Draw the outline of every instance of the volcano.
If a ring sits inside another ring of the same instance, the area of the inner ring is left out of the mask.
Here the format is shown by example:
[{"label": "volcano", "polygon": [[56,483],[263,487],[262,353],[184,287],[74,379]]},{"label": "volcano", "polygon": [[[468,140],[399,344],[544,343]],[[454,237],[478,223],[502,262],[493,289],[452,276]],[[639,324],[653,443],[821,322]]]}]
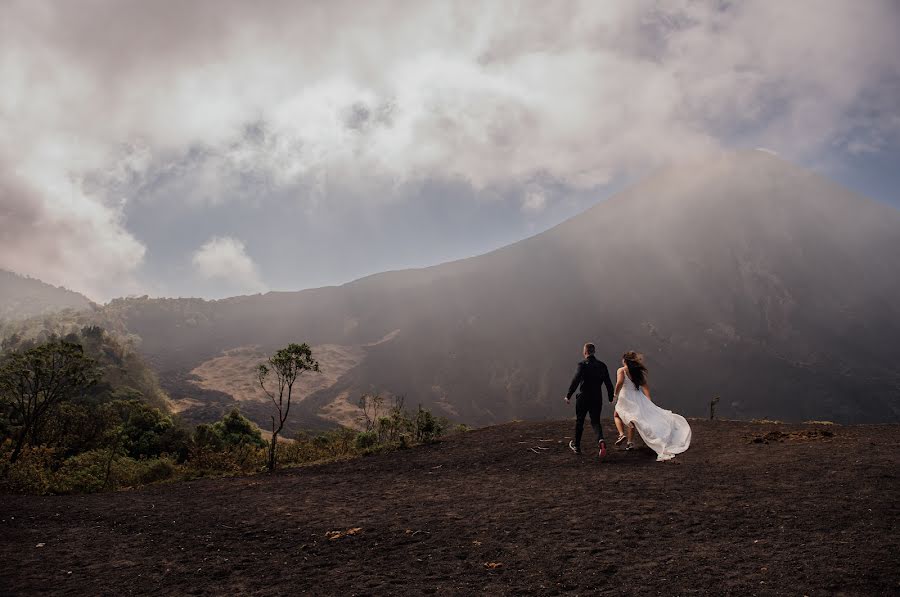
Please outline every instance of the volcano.
[{"label": "volcano", "polygon": [[196,299],[120,299],[107,306],[143,339],[142,348],[178,400],[191,400],[184,412],[208,406],[190,392],[199,370],[211,375],[204,386],[223,408],[242,397],[230,389],[253,378],[222,386],[209,371],[227,350],[241,349],[257,358],[290,341],[306,341],[335,356],[322,362],[323,371],[330,367],[334,378],[311,387],[297,408],[297,426],[341,422],[363,391],[406,396],[407,405],[420,403],[470,425],[566,415],[561,398],[586,340],[597,344],[599,358],[615,369],[624,350],[644,352],[656,401],[687,416],[707,413],[711,399],[719,398],[718,413],[727,418],[824,419],[845,422],[895,422],[900,420],[900,364],[894,359],[900,344],[900,210],[858,195],[822,177],[761,151],[740,151],[669,168],[545,232],[484,255],[427,268],[381,273],[337,287],[208,301]]}]

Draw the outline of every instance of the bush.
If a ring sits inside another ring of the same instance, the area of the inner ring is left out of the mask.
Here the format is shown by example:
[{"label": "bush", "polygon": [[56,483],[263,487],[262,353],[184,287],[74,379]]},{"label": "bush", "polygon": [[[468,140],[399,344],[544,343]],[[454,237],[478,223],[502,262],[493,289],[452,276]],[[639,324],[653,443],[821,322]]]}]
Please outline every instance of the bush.
[{"label": "bush", "polygon": [[53,475],[46,492],[57,494],[88,493],[111,489],[134,487],[171,479],[177,476],[179,469],[172,459],[165,457],[139,460],[113,453],[109,450],[94,450],[66,459]]},{"label": "bush", "polygon": [[379,434],[374,431],[365,431],[360,433],[356,436],[355,443],[356,450],[366,450],[373,447],[379,443]]},{"label": "bush", "polygon": [[[267,444],[260,438],[261,446],[254,440],[252,434],[234,433],[228,425],[211,424],[201,424],[196,426],[191,441],[191,450],[187,464],[192,471],[198,475],[225,473],[255,472],[265,463],[263,448]],[[223,418],[223,420],[234,419],[231,414],[236,414],[241,420],[249,422],[235,411]],[[226,433],[227,442],[222,436],[223,429]]]},{"label": "bush", "polygon": [[[0,440],[0,471],[7,471],[0,482],[5,490],[35,494],[58,493],[84,493],[133,487],[175,479],[258,472],[264,469],[267,461],[266,444],[256,426],[235,410],[213,424],[200,424],[190,434],[170,416],[139,401],[127,400],[98,405],[72,404],[70,409],[60,409],[61,416],[48,433],[55,443],[25,448],[16,463],[10,464],[11,440]],[[277,442],[278,461],[288,465],[301,465],[352,457],[384,450],[401,449],[417,444],[438,441],[448,429],[448,422],[421,407],[412,415],[403,409],[403,399],[397,399],[387,414],[374,419],[371,430],[361,432],[341,427],[310,436],[299,434],[294,441]],[[469,428],[457,425],[456,432]],[[103,420],[92,419],[92,413]]]},{"label": "bush", "polygon": [[198,473],[215,473],[252,472],[258,470],[262,460],[261,449],[267,445],[256,425],[234,409],[214,424],[202,424],[196,426],[191,439],[191,450],[188,458],[191,469]]},{"label": "bush", "polygon": [[198,450],[221,451],[224,446],[224,442],[213,426],[209,424],[200,424],[195,427],[192,437],[193,447]]},{"label": "bush", "polygon": [[123,447],[126,453],[132,458],[155,457],[177,446],[166,446],[166,439],[171,438],[174,425],[172,418],[157,409],[137,400],[114,402],[120,411],[122,421],[121,432]]},{"label": "bush", "polygon": [[423,409],[420,404],[414,420],[414,435],[416,443],[430,443],[438,440],[443,434],[448,424],[446,420],[442,418],[434,416],[430,411]]},{"label": "bush", "polygon": [[147,484],[160,482],[174,478],[178,472],[178,468],[175,462],[169,458],[164,457],[143,462],[145,467],[139,478],[141,484]]},{"label": "bush", "polygon": [[243,445],[249,445],[259,447],[265,447],[267,443],[263,440],[259,427],[241,414],[237,409],[233,409],[212,426],[214,431],[218,434],[226,446],[231,447]]},{"label": "bush", "polygon": [[9,491],[34,494],[44,494],[48,492],[52,482],[51,468],[55,457],[54,450],[46,447],[28,448],[24,449],[15,463],[10,464],[9,460],[11,451],[10,442],[6,442],[0,462],[0,470],[6,470],[6,477],[2,479],[4,487]]},{"label": "bush", "polygon": [[99,491],[117,485],[118,480],[113,467],[115,456],[110,450],[91,450],[64,460],[60,467],[52,477],[52,481],[48,489],[50,493],[87,493]]}]

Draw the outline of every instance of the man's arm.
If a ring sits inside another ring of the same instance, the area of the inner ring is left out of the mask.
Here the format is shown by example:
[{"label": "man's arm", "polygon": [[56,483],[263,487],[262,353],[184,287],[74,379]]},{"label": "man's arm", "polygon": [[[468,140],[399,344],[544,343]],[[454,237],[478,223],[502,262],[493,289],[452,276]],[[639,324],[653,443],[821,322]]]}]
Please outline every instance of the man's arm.
[{"label": "man's arm", "polygon": [[573,394],[577,389],[579,385],[583,379],[583,369],[584,365],[583,363],[579,363],[575,374],[570,384],[568,391],[566,395],[566,400],[569,400]]},{"label": "man's arm", "polygon": [[608,368],[604,367],[604,376],[603,383],[606,387],[608,396],[609,403],[613,402],[615,394],[614,390],[608,370]]}]

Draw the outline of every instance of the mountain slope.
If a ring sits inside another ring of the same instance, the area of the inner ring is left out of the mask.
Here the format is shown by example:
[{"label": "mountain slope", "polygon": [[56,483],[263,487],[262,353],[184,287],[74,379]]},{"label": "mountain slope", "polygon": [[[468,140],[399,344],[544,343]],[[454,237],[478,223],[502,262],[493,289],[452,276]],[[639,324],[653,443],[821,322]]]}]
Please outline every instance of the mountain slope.
[{"label": "mountain slope", "polygon": [[56,287],[36,279],[23,276],[4,270],[0,270],[0,320],[19,320],[60,311],[66,309],[84,310],[90,308],[93,303],[86,297],[76,292],[60,287]]},{"label": "mountain slope", "polygon": [[712,396],[721,396],[720,413],[732,417],[821,418],[849,421],[900,421],[900,366],[888,354],[900,335],[900,264],[891,257],[900,253],[900,211],[869,200],[763,152],[740,152],[667,170],[551,230],[486,255],[429,268],[379,274],[339,287],[213,301],[116,301],[109,307],[145,340],[141,347],[168,378],[180,376],[226,349],[257,343],[267,350],[293,340],[367,348],[365,359],[330,386],[303,401],[297,415],[309,423],[336,399],[371,390],[407,395],[408,402],[436,405],[455,418],[474,424],[563,414],[561,398],[585,340],[596,342],[600,357],[614,369],[624,349],[638,349],[646,354],[655,396],[665,407],[696,415],[705,412]]}]

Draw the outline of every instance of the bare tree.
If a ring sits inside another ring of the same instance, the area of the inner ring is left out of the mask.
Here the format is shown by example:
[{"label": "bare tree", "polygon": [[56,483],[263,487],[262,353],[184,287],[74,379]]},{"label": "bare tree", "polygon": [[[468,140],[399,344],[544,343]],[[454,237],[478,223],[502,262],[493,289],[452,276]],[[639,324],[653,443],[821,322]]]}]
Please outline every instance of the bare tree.
[{"label": "bare tree", "polygon": [[[259,365],[257,371],[257,379],[261,388],[271,399],[276,409],[276,413],[271,416],[272,424],[272,436],[269,448],[268,469],[271,473],[276,467],[278,435],[283,428],[288,416],[291,404],[293,386],[300,375],[305,371],[319,371],[319,363],[313,359],[311,349],[306,343],[300,344],[293,343],[284,348],[279,350],[264,363]],[[274,373],[277,390],[267,388],[266,383]]]},{"label": "bare tree", "polygon": [[405,395],[396,395],[393,399],[393,405],[391,409],[389,418],[390,422],[390,427],[388,435],[388,441],[393,442],[398,441],[402,433],[404,433],[409,425],[409,418],[406,414],[405,409]]},{"label": "bare tree", "polygon": [[359,406],[362,411],[362,415],[360,418],[365,423],[366,431],[373,431],[378,423],[379,413],[383,404],[383,398],[378,394],[363,394],[359,400]]}]

